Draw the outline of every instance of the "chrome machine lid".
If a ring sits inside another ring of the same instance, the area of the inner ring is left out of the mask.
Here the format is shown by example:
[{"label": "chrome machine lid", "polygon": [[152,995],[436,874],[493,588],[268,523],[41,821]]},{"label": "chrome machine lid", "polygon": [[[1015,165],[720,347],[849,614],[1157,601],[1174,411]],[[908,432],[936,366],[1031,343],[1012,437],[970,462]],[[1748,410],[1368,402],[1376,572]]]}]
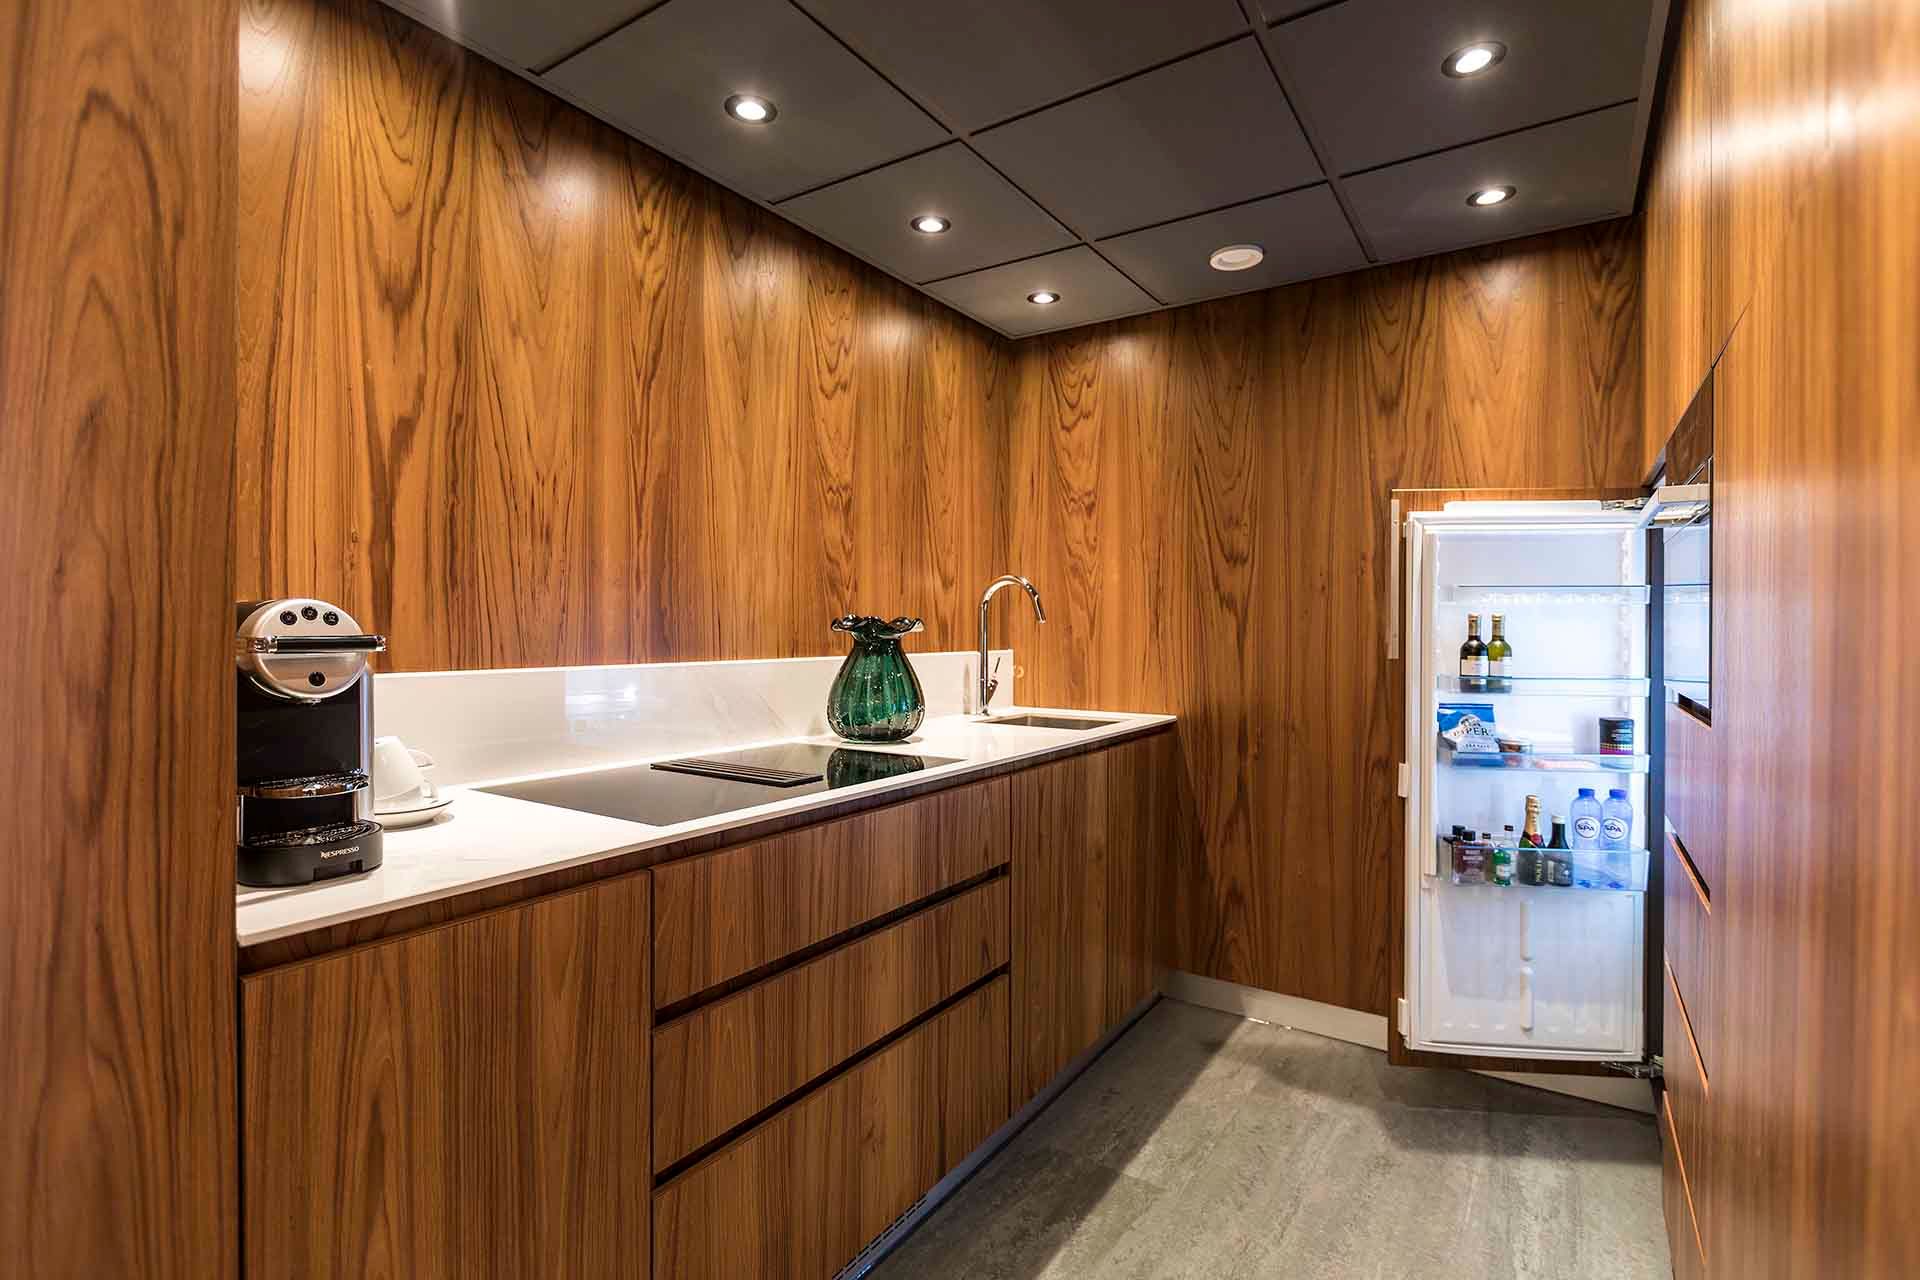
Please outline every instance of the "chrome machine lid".
[{"label": "chrome machine lid", "polygon": [[236,633],[237,664],[261,690],[276,697],[303,702],[320,702],[349,688],[365,673],[370,654],[386,649],[385,636],[362,633],[356,621],[340,607],[314,598],[283,598],[259,603],[244,615]]}]

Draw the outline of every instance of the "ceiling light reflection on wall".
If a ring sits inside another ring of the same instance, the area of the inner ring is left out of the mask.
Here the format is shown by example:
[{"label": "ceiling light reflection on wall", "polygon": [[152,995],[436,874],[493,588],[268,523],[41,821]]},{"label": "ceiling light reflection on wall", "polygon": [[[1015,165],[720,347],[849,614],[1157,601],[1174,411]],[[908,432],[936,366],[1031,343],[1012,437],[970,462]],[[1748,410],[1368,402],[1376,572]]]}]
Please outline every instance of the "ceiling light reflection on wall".
[{"label": "ceiling light reflection on wall", "polygon": [[1255,244],[1235,244],[1221,247],[1210,254],[1209,263],[1214,270],[1226,272],[1242,271],[1258,265],[1264,258],[1264,248]]},{"label": "ceiling light reflection on wall", "polygon": [[777,114],[777,108],[770,100],[749,94],[736,94],[725,99],[724,108],[731,117],[744,123],[764,124],[773,120]]},{"label": "ceiling light reflection on wall", "polygon": [[1466,78],[1485,72],[1505,58],[1507,52],[1506,45],[1496,41],[1486,41],[1465,46],[1451,54],[1443,61],[1442,68],[1444,74],[1453,78]]},{"label": "ceiling light reflection on wall", "polygon": [[1505,203],[1514,197],[1516,190],[1512,185],[1485,188],[1474,191],[1467,199],[1468,205],[1478,208],[1492,207]]},{"label": "ceiling light reflection on wall", "polygon": [[935,235],[948,231],[951,226],[950,220],[937,214],[922,214],[912,219],[910,224],[914,230],[922,234]]},{"label": "ceiling light reflection on wall", "polygon": [[1057,303],[1060,297],[1058,293],[1048,290],[1039,290],[1027,295],[1027,301],[1031,304],[1039,306],[1045,306]]}]

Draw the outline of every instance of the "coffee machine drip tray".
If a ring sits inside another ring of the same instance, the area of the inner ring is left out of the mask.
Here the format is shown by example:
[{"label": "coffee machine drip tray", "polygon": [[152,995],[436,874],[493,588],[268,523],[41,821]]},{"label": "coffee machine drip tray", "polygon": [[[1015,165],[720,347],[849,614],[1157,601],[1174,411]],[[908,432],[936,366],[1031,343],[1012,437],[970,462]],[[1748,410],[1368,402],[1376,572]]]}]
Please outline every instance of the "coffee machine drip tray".
[{"label": "coffee machine drip tray", "polygon": [[656,826],[667,826],[763,805],[794,796],[826,792],[918,772],[959,761],[954,759],[802,742],[794,742],[678,760],[479,788],[485,792]]}]

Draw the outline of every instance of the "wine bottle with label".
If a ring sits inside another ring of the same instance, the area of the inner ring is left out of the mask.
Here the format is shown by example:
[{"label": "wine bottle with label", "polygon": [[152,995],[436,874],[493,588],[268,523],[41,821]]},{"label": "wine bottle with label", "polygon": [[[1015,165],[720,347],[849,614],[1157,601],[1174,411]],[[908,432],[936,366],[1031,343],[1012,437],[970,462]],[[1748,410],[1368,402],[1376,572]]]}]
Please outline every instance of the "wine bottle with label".
[{"label": "wine bottle with label", "polygon": [[1488,651],[1480,636],[1480,619],[1478,614],[1468,614],[1468,638],[1460,648],[1459,663],[1459,686],[1462,692],[1483,692],[1487,691],[1488,667]]},{"label": "wine bottle with label", "polygon": [[1510,692],[1512,688],[1510,669],[1512,649],[1504,634],[1504,619],[1502,614],[1494,613],[1491,618],[1491,640],[1486,644],[1487,686],[1488,691]]}]

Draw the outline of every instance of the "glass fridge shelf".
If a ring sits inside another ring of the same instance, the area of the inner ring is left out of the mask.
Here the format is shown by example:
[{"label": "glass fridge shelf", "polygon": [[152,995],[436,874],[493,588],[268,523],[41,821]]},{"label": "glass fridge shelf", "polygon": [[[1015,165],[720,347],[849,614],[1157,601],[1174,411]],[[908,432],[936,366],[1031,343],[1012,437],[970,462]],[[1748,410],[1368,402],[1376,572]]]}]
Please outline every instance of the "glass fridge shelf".
[{"label": "glass fridge shelf", "polygon": [[1440,758],[1443,765],[1457,769],[1528,770],[1548,772],[1646,774],[1649,770],[1650,757],[1645,755],[1539,752],[1518,753],[1514,752],[1478,753],[1443,749]]},{"label": "glass fridge shelf", "polygon": [[[1561,851],[1515,849],[1515,882],[1510,885],[1501,885],[1482,879],[1457,879],[1450,863],[1451,849],[1449,840],[1440,837],[1437,880],[1462,891],[1501,892],[1519,892],[1533,894],[1555,894],[1578,890],[1610,892],[1645,893],[1651,855],[1646,849]],[[1519,878],[1526,873],[1534,853],[1570,853],[1572,858],[1572,883],[1568,885],[1537,885],[1525,883]],[[1474,874],[1491,874],[1490,867]]]},{"label": "glass fridge shelf", "polygon": [[1500,606],[1604,606],[1622,607],[1643,606],[1649,604],[1650,590],[1646,585],[1618,584],[1458,584],[1444,589],[1444,602],[1459,605]]},{"label": "glass fridge shelf", "polygon": [[1537,696],[1614,698],[1643,698],[1649,695],[1649,680],[1644,677],[1616,676],[1511,676],[1505,678],[1512,687],[1499,689],[1466,687],[1458,675],[1441,675],[1435,684],[1440,692],[1464,697]]}]

